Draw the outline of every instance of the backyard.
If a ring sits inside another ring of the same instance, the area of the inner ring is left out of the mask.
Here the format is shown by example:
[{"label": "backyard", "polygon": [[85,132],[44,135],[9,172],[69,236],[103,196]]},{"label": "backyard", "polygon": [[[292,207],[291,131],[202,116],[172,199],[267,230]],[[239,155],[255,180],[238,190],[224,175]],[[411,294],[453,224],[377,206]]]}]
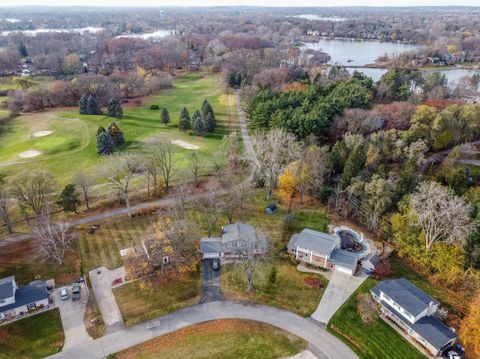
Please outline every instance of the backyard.
[{"label": "backyard", "polygon": [[256,322],[241,320],[219,320],[191,326],[152,340],[114,355],[115,359],[163,359],[181,359],[185,358],[194,359],[234,359],[238,358],[251,359],[271,359],[295,355],[306,348],[306,343],[301,339],[291,334],[271,326]]},{"label": "backyard", "polygon": [[0,327],[0,359],[7,359],[13,358],[17,359],[27,359],[42,358],[57,353],[62,349],[64,341],[64,335],[59,310],[55,309],[5,325]]}]

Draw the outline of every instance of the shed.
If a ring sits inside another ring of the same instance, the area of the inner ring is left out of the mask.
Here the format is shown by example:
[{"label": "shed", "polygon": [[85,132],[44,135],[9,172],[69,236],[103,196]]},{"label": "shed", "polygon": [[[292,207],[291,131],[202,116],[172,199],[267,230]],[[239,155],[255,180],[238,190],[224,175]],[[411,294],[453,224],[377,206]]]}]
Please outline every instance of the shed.
[{"label": "shed", "polygon": [[377,266],[380,262],[380,258],[376,253],[372,253],[368,255],[368,256],[361,260],[361,262],[362,268],[368,271],[374,271]]},{"label": "shed", "polygon": [[265,207],[265,211],[264,209],[265,214],[270,215],[271,215],[275,214],[278,210],[278,208],[276,204],[272,203]]}]

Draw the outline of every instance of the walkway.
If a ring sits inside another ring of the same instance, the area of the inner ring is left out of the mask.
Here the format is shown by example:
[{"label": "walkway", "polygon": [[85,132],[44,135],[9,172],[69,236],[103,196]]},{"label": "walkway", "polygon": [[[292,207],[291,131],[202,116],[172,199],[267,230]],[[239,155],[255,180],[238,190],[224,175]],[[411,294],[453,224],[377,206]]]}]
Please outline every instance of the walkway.
[{"label": "walkway", "polygon": [[109,270],[105,267],[100,267],[90,271],[89,276],[92,289],[94,293],[105,324],[107,333],[123,327],[123,319],[112,290],[112,283],[115,279],[120,278],[125,279],[125,271],[123,266],[113,270]]},{"label": "walkway", "polygon": [[346,345],[338,339],[311,321],[290,312],[280,309],[263,305],[240,302],[225,301],[221,302],[213,302],[192,306],[142,324],[120,330],[102,337],[56,354],[49,358],[62,359],[105,358],[108,354],[117,352],[188,326],[208,321],[222,319],[243,319],[259,321],[278,327],[302,338],[315,347],[321,355],[316,354],[318,358],[337,359],[350,359],[357,358],[356,354]]},{"label": "walkway", "polygon": [[241,102],[238,90],[236,88],[235,93],[235,97],[237,110],[243,142],[246,150],[247,155],[249,159],[255,166],[259,167],[259,163],[250,138],[248,131],[248,127],[246,117],[244,112],[241,106]]},{"label": "walkway", "polygon": [[364,273],[354,276],[334,270],[331,276],[327,287],[322,297],[318,307],[311,317],[322,324],[326,326],[333,315],[363,282],[367,277]]}]

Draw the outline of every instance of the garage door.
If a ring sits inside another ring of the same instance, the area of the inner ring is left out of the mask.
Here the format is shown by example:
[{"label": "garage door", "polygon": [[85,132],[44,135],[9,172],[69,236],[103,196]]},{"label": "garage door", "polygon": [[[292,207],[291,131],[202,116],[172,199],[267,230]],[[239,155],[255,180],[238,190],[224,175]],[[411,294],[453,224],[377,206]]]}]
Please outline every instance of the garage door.
[{"label": "garage door", "polygon": [[221,255],[217,252],[211,252],[207,253],[204,253],[203,258],[206,259],[218,259],[220,256]]},{"label": "garage door", "polygon": [[335,270],[337,270],[337,271],[351,275],[352,275],[352,269],[336,264],[335,266]]}]

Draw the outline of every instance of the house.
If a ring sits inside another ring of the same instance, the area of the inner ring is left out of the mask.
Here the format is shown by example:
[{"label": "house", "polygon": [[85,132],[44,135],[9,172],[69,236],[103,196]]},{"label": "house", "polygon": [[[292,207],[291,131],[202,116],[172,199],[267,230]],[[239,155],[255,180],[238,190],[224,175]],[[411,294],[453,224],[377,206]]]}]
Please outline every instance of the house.
[{"label": "house", "polygon": [[458,337],[456,333],[435,317],[438,310],[439,302],[414,285],[408,280],[401,278],[402,279],[386,280],[381,282],[371,289],[371,296],[380,304],[382,314],[394,323],[428,350],[431,354],[435,356],[439,355],[452,346]]},{"label": "house", "polygon": [[222,259],[227,260],[238,259],[248,254],[252,254],[261,255],[267,252],[267,240],[265,235],[257,231],[252,225],[240,223],[226,225],[222,229],[222,233],[221,237],[213,238],[201,238],[200,249],[204,259]]},{"label": "house", "polygon": [[13,276],[1,279],[0,280],[0,320],[9,318],[26,313],[30,310],[42,307],[48,307],[49,303],[49,295],[47,289],[46,283],[42,281],[35,281],[26,286],[18,287]]},{"label": "house", "polygon": [[295,259],[322,268],[332,270],[337,270],[351,275],[355,274],[358,260],[358,256],[348,251],[341,249],[341,239],[337,235],[333,235],[308,229],[303,229],[300,233],[294,234],[291,238],[287,246],[288,253],[295,255]]}]

